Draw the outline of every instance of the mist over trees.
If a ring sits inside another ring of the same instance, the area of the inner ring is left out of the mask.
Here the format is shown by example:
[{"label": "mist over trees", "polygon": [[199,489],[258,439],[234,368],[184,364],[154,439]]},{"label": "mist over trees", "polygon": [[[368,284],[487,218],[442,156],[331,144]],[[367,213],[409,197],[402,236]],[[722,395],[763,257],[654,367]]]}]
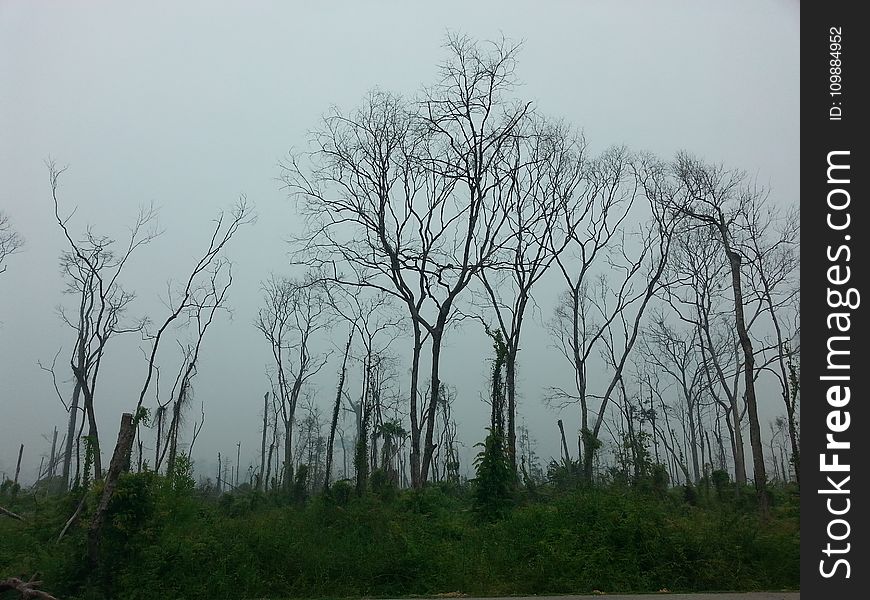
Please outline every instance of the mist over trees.
[{"label": "mist over trees", "polygon": [[[375,89],[349,110],[332,109],[312,128],[307,148],[288,154],[277,169],[281,187],[306,228],[289,242],[290,266],[262,282],[259,312],[234,316],[257,330],[272,358],[244,400],[259,427],[225,442],[213,473],[198,469],[192,454],[197,435],[220,413],[195,394],[200,356],[232,349],[210,346],[209,331],[232,310],[234,248],[250,243],[255,208],[244,199],[195,228],[209,231],[204,247],[184,276],[160,290],[134,290],[125,268],[161,242],[157,209],[143,207],[124,235],[114,236],[79,220],[63,199],[63,168],[47,163],[48,199],[66,246],[58,259],[64,282],[57,316],[69,327],[54,362],[42,364],[67,414],[67,422],[55,424],[49,459],[39,468],[33,488],[61,496],[99,486],[100,501],[89,517],[88,558],[96,565],[110,502],[122,472],[157,473],[176,483],[195,479],[213,495],[255,491],[301,502],[313,496],[472,485],[476,513],[487,519],[506,515],[517,492],[548,484],[590,489],[615,482],[640,488],[732,486],[736,495],[754,492],[761,515],[770,512],[770,484],[799,483],[799,226],[795,211],[786,211],[754,176],[685,152],[664,158],[620,145],[593,152],[578,126],[547,115],[545,108],[523,98],[516,73],[521,47],[509,40],[481,41],[451,33],[435,80],[408,95]],[[97,430],[103,360],[121,336],[141,339],[141,377],[131,380],[129,409],[111,418],[122,425],[114,447],[114,431]],[[540,381],[541,398],[523,398],[523,405],[563,410],[548,432],[524,428],[517,381],[526,357],[546,350],[527,341],[529,328],[544,328],[571,385]],[[493,351],[475,359],[491,373],[486,390],[456,389],[442,370],[447,344],[474,329],[486,332]],[[459,440],[456,407],[481,401],[489,405],[489,426],[475,439]],[[13,264],[23,243],[6,211],[0,213],[0,274]],[[162,298],[164,312],[137,316],[130,308],[139,294]],[[560,456],[541,462],[534,449],[534,438],[560,438]],[[82,514],[86,496],[79,496],[63,532]],[[476,462],[462,465],[459,447],[475,447]]]}]

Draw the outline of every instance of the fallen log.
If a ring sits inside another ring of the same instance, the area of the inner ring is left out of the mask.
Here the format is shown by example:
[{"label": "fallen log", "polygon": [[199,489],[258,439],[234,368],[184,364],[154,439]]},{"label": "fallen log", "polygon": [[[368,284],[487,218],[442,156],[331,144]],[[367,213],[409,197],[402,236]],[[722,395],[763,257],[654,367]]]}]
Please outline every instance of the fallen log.
[{"label": "fallen log", "polygon": [[28,581],[13,577],[5,580],[0,580],[0,593],[7,591],[15,591],[19,593],[22,599],[29,600],[59,600],[56,597],[44,591],[37,589],[43,582],[35,580],[36,574]]},{"label": "fallen log", "polygon": [[19,515],[1,506],[0,507],[0,515],[4,515],[9,517],[23,522],[25,519]]}]

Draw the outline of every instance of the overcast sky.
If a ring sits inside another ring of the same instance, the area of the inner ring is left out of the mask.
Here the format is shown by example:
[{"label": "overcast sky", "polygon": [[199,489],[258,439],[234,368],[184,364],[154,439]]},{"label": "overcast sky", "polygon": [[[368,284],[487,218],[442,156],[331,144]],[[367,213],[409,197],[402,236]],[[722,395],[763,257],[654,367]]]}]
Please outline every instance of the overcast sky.
[{"label": "overcast sky", "polygon": [[[206,466],[218,450],[234,453],[236,440],[242,441],[243,465],[257,454],[260,403],[267,384],[268,346],[251,324],[260,302],[260,282],[272,272],[288,275],[286,239],[300,231],[300,223],[278,181],[277,163],[291,148],[305,148],[307,133],[331,105],[351,111],[373,86],[410,95],[434,79],[448,29],[483,39],[504,36],[525,42],[519,60],[520,96],[534,101],[543,113],[561,117],[583,130],[593,150],[619,143],[668,157],[681,149],[756,174],[783,206],[799,201],[799,5],[798,1],[692,2],[138,2],[42,2],[0,0],[0,203],[28,244],[0,277],[0,472],[12,473],[19,443],[26,443],[23,480],[31,480],[54,424],[64,430],[65,412],[37,361],[49,363],[60,347],[63,367],[74,337],[57,316],[56,305],[67,302],[56,260],[65,242],[54,218],[45,159],[70,166],[61,181],[60,199],[64,210],[78,209],[70,225],[79,232],[89,223],[99,233],[121,237],[142,203],[158,205],[164,235],[135,257],[123,281],[139,295],[131,314],[164,315],[160,300],[168,278],[182,278],[205,244],[210,219],[244,193],[256,205],[257,223],[239,232],[227,254],[234,261],[233,319],[221,321],[207,339],[195,387],[208,412],[197,453]],[[570,382],[570,375],[539,324],[528,331],[520,357],[521,409],[544,456],[557,455],[555,415],[539,401],[544,386]],[[486,383],[490,345],[478,328],[461,338],[448,338],[443,377],[457,388],[461,439],[468,447],[481,440],[489,409],[478,398]],[[120,412],[132,410],[146,370],[137,340],[130,338],[109,347],[96,400],[105,458],[110,456]],[[538,297],[543,318],[550,317],[555,297]],[[782,412],[772,396],[762,417]],[[576,429],[577,411],[565,412],[566,426]],[[319,385],[331,391],[335,369]]]}]

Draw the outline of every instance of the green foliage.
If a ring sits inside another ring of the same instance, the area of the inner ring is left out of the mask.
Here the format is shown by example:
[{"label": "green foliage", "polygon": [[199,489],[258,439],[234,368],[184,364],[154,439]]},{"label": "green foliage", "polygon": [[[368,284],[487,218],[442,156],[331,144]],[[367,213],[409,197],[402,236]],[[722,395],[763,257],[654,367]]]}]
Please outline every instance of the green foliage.
[{"label": "green foliage", "polygon": [[483,448],[475,460],[477,475],[475,480],[473,509],[476,514],[485,520],[495,520],[503,517],[509,510],[513,503],[513,492],[515,477],[505,446],[503,437],[489,428],[489,432],[483,444],[476,445]]},{"label": "green foliage", "polygon": [[8,478],[0,484],[0,496],[16,496],[20,490],[20,486],[21,485]]},{"label": "green foliage", "polygon": [[296,472],[291,494],[293,501],[299,503],[304,503],[308,497],[308,490],[309,468],[307,464],[300,464]]},{"label": "green foliage", "polygon": [[395,499],[398,489],[395,482],[383,468],[378,468],[373,471],[370,480],[372,492],[379,497],[382,501],[389,502]]},{"label": "green foliage", "polygon": [[560,490],[552,484],[540,484],[534,497],[501,509],[500,519],[480,521],[480,486],[430,485],[421,490],[396,490],[392,501],[372,493],[356,498],[351,481],[335,482],[329,493],[302,504],[289,503],[285,496],[240,491],[216,496],[205,485],[195,490],[170,478],[150,472],[123,475],[109,511],[98,572],[89,571],[85,557],[85,529],[99,497],[96,485],[87,493],[84,512],[59,545],[54,540],[82,496],[3,495],[4,506],[26,517],[26,522],[0,518],[0,577],[40,571],[46,589],[67,600],[182,598],[392,597],[460,592],[472,595],[587,593],[595,589],[608,592],[701,591],[795,589],[799,586],[799,498],[796,486],[771,487],[772,505],[768,520],[758,518],[754,500],[697,496],[696,506],[686,505],[681,487],[661,495],[621,484]]},{"label": "green foliage", "polygon": [[546,478],[557,490],[563,490],[575,489],[583,485],[583,466],[581,461],[564,458],[560,461],[551,460],[548,466]]},{"label": "green foliage", "polygon": [[187,494],[193,491],[195,487],[195,482],[193,478],[193,463],[185,453],[181,452],[176,455],[172,471],[169,475],[169,484],[172,490],[181,493]]},{"label": "green foliage", "polygon": [[338,506],[347,506],[351,499],[354,493],[354,486],[353,482],[347,479],[343,479],[335,482],[329,487],[328,498]]}]

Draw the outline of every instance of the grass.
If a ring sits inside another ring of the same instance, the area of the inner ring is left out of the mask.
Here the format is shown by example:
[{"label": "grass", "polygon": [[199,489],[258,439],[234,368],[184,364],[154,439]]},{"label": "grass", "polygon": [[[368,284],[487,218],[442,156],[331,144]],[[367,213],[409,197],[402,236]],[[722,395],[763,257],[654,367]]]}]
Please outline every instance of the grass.
[{"label": "grass", "polygon": [[77,502],[74,496],[56,498],[27,495],[0,497],[0,503],[27,517],[26,523],[0,518],[0,577],[40,573],[47,590],[67,599],[126,598],[313,598],[400,597],[460,593],[474,596],[610,592],[783,590],[799,588],[798,500],[795,490],[776,490],[771,517],[762,521],[747,498],[740,501],[700,492],[688,502],[680,488],[657,494],[614,485],[601,488],[560,490],[544,486],[532,494],[520,491],[506,516],[489,522],[474,511],[469,487],[437,487],[357,498],[349,495],[320,496],[303,504],[253,492],[214,497],[190,489],[174,490],[162,476],[142,474],[123,477],[102,546],[101,569],[89,573],[84,560],[86,514],[59,545],[53,542]]}]

